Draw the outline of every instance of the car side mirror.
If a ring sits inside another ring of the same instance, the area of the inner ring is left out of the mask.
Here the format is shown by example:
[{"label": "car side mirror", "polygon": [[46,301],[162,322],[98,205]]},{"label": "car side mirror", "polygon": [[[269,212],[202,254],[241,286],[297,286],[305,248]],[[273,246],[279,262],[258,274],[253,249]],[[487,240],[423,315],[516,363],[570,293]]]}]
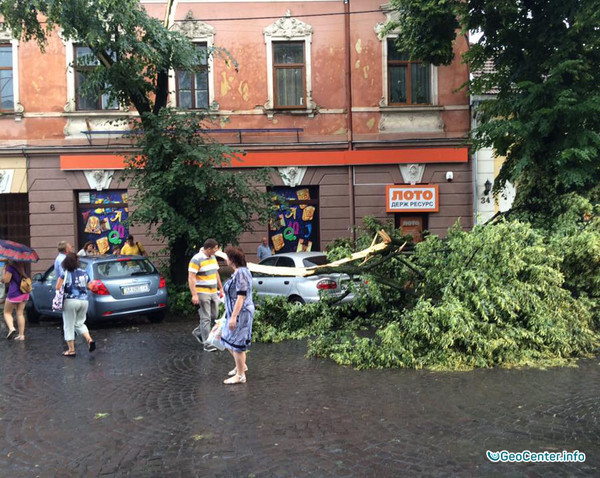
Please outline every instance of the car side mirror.
[{"label": "car side mirror", "polygon": [[37,273],[32,276],[33,281],[38,281],[38,282],[42,280],[43,275],[41,273]]}]

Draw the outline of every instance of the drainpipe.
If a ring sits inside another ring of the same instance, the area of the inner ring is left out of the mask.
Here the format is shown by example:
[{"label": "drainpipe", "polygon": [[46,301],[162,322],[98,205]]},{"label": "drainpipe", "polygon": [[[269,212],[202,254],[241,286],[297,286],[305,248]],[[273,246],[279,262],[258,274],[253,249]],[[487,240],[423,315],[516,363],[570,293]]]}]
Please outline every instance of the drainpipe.
[{"label": "drainpipe", "polygon": [[174,23],[175,12],[176,12],[178,0],[168,0],[167,3],[165,13],[164,26],[169,30]]},{"label": "drainpipe", "polygon": [[[349,151],[353,150],[353,129],[352,100],[351,49],[350,20],[350,0],[344,0],[344,16],[345,50],[346,55],[345,62],[346,109],[347,111],[347,139]],[[348,165],[348,181],[350,204],[350,217],[351,237],[356,242],[356,231],[354,227],[356,223],[355,202],[354,175],[354,166]]]},{"label": "drainpipe", "polygon": [[[473,186],[472,190],[473,198],[473,226],[477,225],[479,222],[479,209],[478,186],[478,167],[479,153],[477,150],[473,151],[471,153],[472,166]],[[471,98],[469,111],[471,123],[471,135],[473,131],[478,125],[477,118],[477,102]]]}]

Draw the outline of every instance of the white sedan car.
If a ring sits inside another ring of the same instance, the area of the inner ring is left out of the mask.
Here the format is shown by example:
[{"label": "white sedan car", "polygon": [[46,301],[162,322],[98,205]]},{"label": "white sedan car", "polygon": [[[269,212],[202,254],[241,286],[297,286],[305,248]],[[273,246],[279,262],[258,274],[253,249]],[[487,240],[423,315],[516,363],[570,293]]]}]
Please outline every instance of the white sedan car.
[{"label": "white sedan car", "polygon": [[[302,277],[269,275],[253,271],[253,288],[256,292],[259,300],[273,296],[286,296],[290,302],[303,304],[304,303],[316,302],[320,300],[320,293],[342,298],[340,304],[352,301],[354,297],[353,292],[345,295],[346,287],[350,281],[350,277],[345,274],[337,274],[317,275]],[[301,268],[307,268],[328,263],[327,256],[321,252],[295,252],[277,254],[261,261],[258,265],[265,266]]]}]

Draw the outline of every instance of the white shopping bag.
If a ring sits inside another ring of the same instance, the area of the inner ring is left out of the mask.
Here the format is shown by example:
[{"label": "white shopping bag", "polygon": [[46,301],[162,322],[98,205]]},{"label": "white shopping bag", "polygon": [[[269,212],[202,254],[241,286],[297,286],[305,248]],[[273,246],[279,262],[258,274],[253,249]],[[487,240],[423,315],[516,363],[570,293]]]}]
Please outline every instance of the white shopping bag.
[{"label": "white shopping bag", "polygon": [[217,320],[215,324],[205,342],[205,344],[212,345],[220,350],[224,350],[225,348],[221,341],[221,330],[223,322],[226,319],[222,318]]}]

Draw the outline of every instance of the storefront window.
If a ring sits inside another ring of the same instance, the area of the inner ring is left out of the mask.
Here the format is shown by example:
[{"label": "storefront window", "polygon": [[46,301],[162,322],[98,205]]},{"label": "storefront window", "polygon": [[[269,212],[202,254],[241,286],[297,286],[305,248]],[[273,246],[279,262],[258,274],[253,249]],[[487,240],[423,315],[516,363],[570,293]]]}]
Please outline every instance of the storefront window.
[{"label": "storefront window", "polygon": [[28,194],[24,193],[13,193],[9,194],[0,194],[0,238],[10,240],[24,244],[29,245],[30,241],[29,206]]},{"label": "storefront window", "polygon": [[78,227],[79,249],[88,241],[94,244],[99,254],[110,254],[121,248],[126,239],[128,232],[125,222],[128,217],[128,199],[126,190],[108,190],[104,191],[87,191],[78,193]]},{"label": "storefront window", "polygon": [[423,233],[427,227],[427,215],[405,215],[396,213],[395,216],[395,224],[396,228],[400,228],[403,235],[409,235],[413,237],[413,242],[416,243],[423,241]]},{"label": "storefront window", "polygon": [[270,245],[275,253],[309,251],[319,250],[318,187],[276,187],[269,190],[273,198],[273,212],[270,219],[269,232]]}]

